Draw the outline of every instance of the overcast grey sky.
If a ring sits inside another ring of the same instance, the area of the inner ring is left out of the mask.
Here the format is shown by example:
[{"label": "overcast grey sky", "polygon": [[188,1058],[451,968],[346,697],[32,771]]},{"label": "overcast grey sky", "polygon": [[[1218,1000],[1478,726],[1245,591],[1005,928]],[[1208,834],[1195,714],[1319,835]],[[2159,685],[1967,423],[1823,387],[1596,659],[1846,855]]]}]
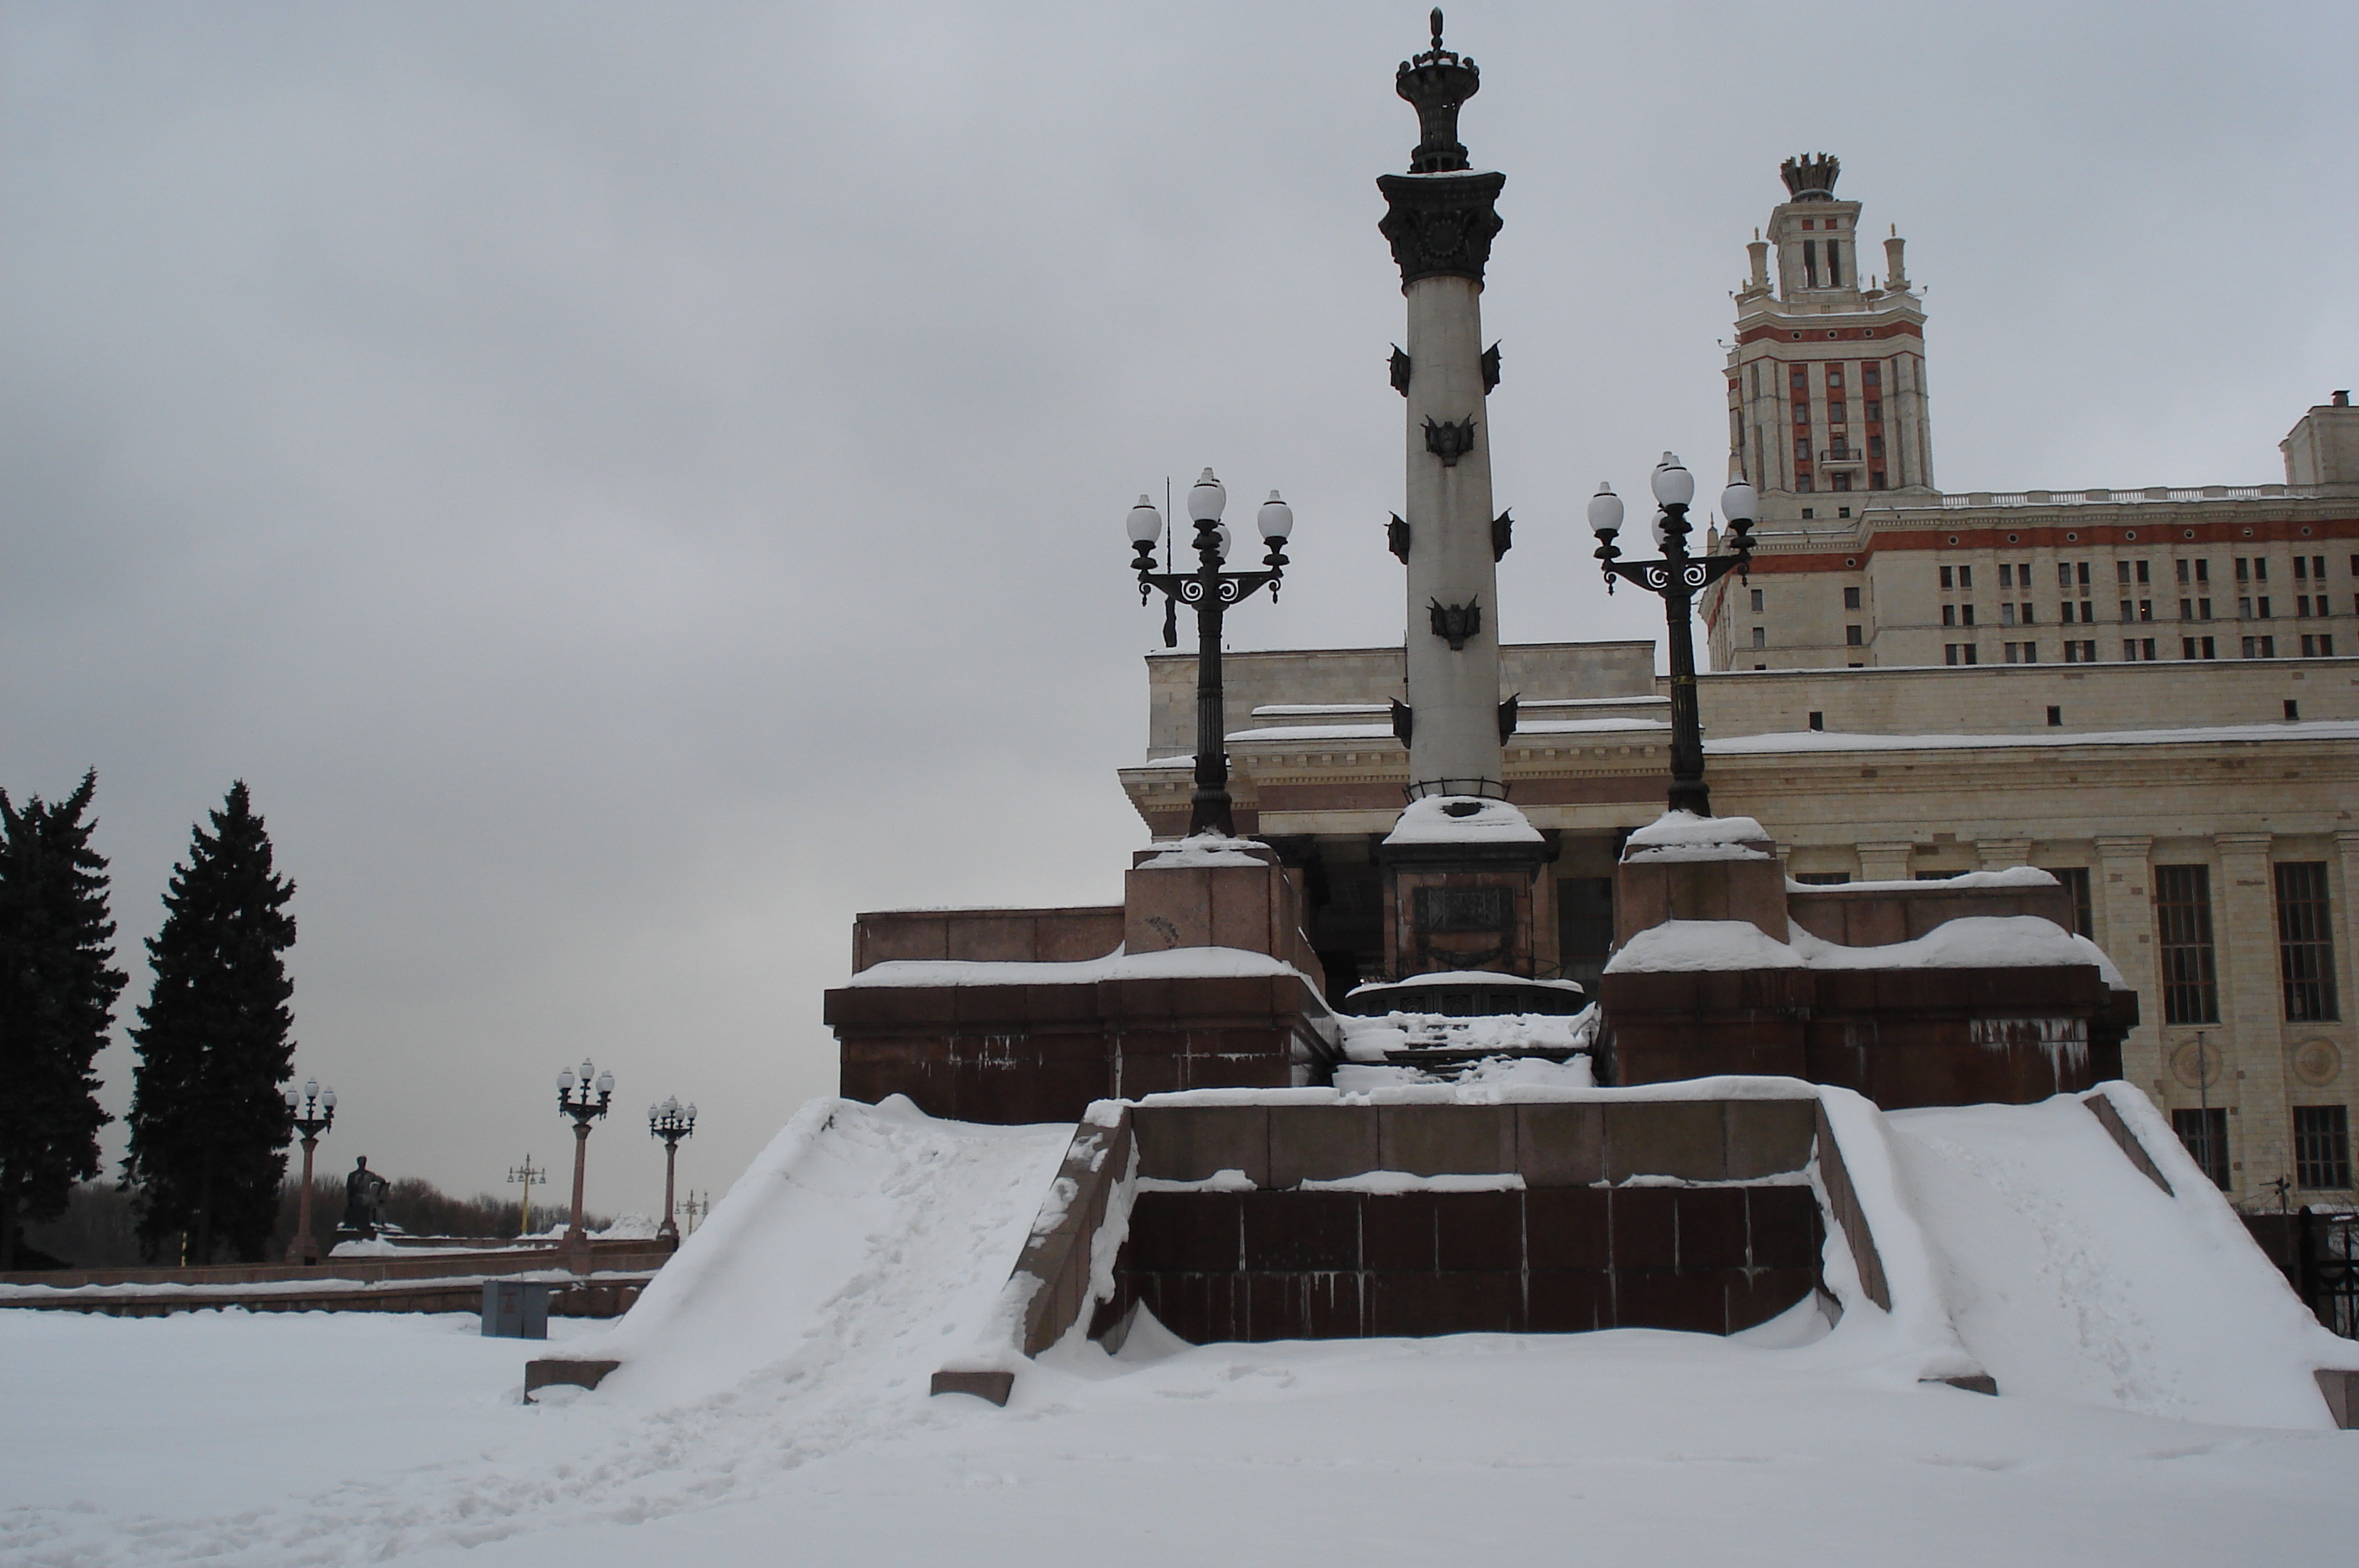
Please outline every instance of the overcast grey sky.
[{"label": "overcast grey sky", "polygon": [[[1383,370],[1401,310],[1373,179],[1405,166],[1416,129],[1390,76],[1423,38],[1424,5],[17,4],[0,25],[0,788],[56,796],[92,764],[136,1006],[161,888],[198,816],[244,777],[296,881],[298,1064],[344,1097],[323,1156],[490,1190],[527,1150],[563,1169],[552,1075],[586,1053],[618,1074],[624,1116],[592,1140],[592,1203],[652,1209],[662,1165],[636,1113],[667,1093],[702,1105],[682,1181],[722,1189],[798,1103],[834,1083],[819,993],[847,973],[852,913],[895,905],[1110,901],[1142,830],[1113,777],[1144,746],[1143,654],[1159,623],[1136,603],[1120,523],[1133,495],[1212,463],[1240,497],[1283,485],[1299,518],[1287,596],[1232,621],[1240,648],[1397,641],[1402,589],[1379,527],[1400,491],[1400,413]],[[1897,222],[1927,298],[1937,477],[1950,489],[2254,483],[2282,477],[2276,444],[2306,407],[2359,380],[2351,83],[2359,8],[2326,4],[1691,4],[1453,5],[1450,38],[1484,69],[1462,128],[1478,164],[1508,173],[1484,310],[1506,359],[1493,413],[1498,495],[1521,523],[1500,593],[1508,639],[1648,636],[1650,603],[1600,589],[1578,513],[1599,476],[1635,485],[1667,445],[1710,472],[1723,439],[1719,341],[1784,156],[1829,150],[1875,233]],[[109,1107],[128,1103],[131,1055],[104,1057]]]}]

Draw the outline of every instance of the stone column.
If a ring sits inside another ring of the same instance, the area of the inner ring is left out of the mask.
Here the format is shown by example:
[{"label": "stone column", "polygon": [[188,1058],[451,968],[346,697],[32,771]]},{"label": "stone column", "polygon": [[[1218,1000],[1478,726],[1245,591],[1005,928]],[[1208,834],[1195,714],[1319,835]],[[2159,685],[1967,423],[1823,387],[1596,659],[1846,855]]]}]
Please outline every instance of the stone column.
[{"label": "stone column", "polygon": [[1490,245],[1501,224],[1494,206],[1506,177],[1472,170],[1456,134],[1459,107],[1480,88],[1474,62],[1441,48],[1438,19],[1432,49],[1398,67],[1396,89],[1419,114],[1421,136],[1409,173],[1378,180],[1389,209],[1380,225],[1400,268],[1407,308],[1406,351],[1393,361],[1393,384],[1406,398],[1407,463],[1404,528],[1395,528],[1392,543],[1408,566],[1407,704],[1395,717],[1410,752],[1410,792],[1505,796],[1494,528],[1486,397],[1497,366],[1483,351],[1480,298]]},{"label": "stone column", "polygon": [[2221,996],[2221,1029],[2211,1038],[2225,1047],[2226,1079],[2213,1099],[2224,1093],[2234,1108],[2230,1119],[2230,1155],[2243,1168],[2231,1171],[2236,1194],[2248,1197],[2260,1183],[2293,1172],[2272,877],[2268,833],[2224,833],[2212,835],[2218,859],[2213,895],[2214,934]]},{"label": "stone column", "polygon": [[1976,842],[1980,868],[1985,870],[1998,870],[2027,866],[2034,840],[2027,838],[1982,839]]},{"label": "stone column", "polygon": [[2169,1078],[2162,1043],[2162,1007],[2149,885],[2148,857],[2153,841],[2149,836],[2099,836],[2094,842],[2098,864],[2093,874],[2092,905],[2100,931],[2099,942],[2139,997],[2140,1023],[2124,1040],[2124,1077],[2152,1094],[2166,1105],[2182,1087]]},{"label": "stone column", "polygon": [[1911,877],[1910,858],[1914,845],[1908,842],[1861,843],[1855,847],[1860,860],[1860,881],[1892,881],[1908,880]]}]

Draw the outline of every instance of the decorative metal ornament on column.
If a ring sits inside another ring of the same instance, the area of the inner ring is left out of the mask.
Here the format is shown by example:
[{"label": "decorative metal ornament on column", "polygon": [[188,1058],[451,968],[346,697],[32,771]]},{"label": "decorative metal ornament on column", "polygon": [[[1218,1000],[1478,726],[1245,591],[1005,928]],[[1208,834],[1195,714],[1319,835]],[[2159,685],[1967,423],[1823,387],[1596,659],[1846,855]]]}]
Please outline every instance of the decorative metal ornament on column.
[{"label": "decorative metal ornament on column", "polygon": [[657,1236],[677,1247],[681,1235],[675,1220],[675,1180],[677,1148],[681,1139],[692,1136],[698,1110],[693,1103],[684,1106],[674,1096],[649,1107],[648,1119],[650,1136],[662,1139],[666,1149],[666,1181],[663,1215]]},{"label": "decorative metal ornament on column", "polygon": [[577,1141],[570,1224],[563,1238],[570,1269],[584,1275],[592,1271],[592,1249],[583,1224],[586,1145],[592,1121],[605,1116],[611,1105],[615,1079],[610,1071],[600,1074],[585,1058],[578,1076],[572,1069],[562,1069],[558,1078],[560,1112],[571,1118]]},{"label": "decorative metal ornament on column", "polygon": [[1158,590],[1176,606],[1193,607],[1199,633],[1195,770],[1188,834],[1234,835],[1225,750],[1225,723],[1222,665],[1222,631],[1226,609],[1267,586],[1275,602],[1288,559],[1283,548],[1294,524],[1291,510],[1274,488],[1257,512],[1256,526],[1266,543],[1265,572],[1222,572],[1230,543],[1228,529],[1220,523],[1227,494],[1208,466],[1187,496],[1200,566],[1187,572],[1153,571],[1155,548],[1163,532],[1163,516],[1144,494],[1126,518],[1142,605]]},{"label": "decorative metal ornament on column", "polygon": [[332,1128],[338,1098],[332,1087],[323,1091],[316,1080],[308,1080],[300,1093],[289,1087],[283,1094],[293,1129],[300,1136],[303,1160],[295,1236],[290,1240],[284,1260],[291,1265],[313,1265],[321,1259],[318,1243],[312,1232],[312,1190],[314,1156],[319,1138]]},{"label": "decorative metal ornament on column", "polygon": [[1622,562],[1615,541],[1624,518],[1623,503],[1605,482],[1588,504],[1588,520],[1600,543],[1595,552],[1611,593],[1615,578],[1630,582],[1664,599],[1669,645],[1672,715],[1670,809],[1708,817],[1712,812],[1706,784],[1690,621],[1694,595],[1734,570],[1744,579],[1749,572],[1751,528],[1757,516],[1757,496],[1734,459],[1731,481],[1721,497],[1721,511],[1733,537],[1733,553],[1690,555],[1686,546],[1695,482],[1675,455],[1667,451],[1652,477],[1651,489],[1658,508],[1653,529],[1662,560]]}]

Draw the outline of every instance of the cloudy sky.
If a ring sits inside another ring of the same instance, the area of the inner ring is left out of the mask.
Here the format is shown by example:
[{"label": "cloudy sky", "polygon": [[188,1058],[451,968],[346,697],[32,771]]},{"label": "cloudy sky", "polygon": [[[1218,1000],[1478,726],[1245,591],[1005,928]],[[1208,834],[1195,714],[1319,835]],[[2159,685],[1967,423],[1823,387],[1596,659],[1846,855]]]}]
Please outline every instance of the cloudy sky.
[{"label": "cloudy sky", "polygon": [[[1158,617],[1136,604],[1120,525],[1132,496],[1212,463],[1242,497],[1283,485],[1299,518],[1287,597],[1232,621],[1239,648],[1397,641],[1403,604],[1379,527],[1400,491],[1400,414],[1382,363],[1401,311],[1373,178],[1405,167],[1415,125],[1390,76],[1423,37],[1423,5],[17,4],[0,25],[0,788],[56,796],[93,765],[136,1005],[148,983],[137,953],[192,821],[245,778],[296,881],[298,1062],[343,1095],[326,1156],[488,1190],[522,1157],[565,1154],[552,1075],[586,1054],[616,1073],[626,1108],[674,1093],[704,1109],[682,1181],[717,1189],[834,1069],[819,994],[846,974],[853,911],[915,904],[1106,902],[1143,832],[1113,778],[1144,746],[1143,668]],[[1647,604],[1599,588],[1578,519],[1596,478],[1636,485],[1664,446],[1716,463],[1730,299],[1789,153],[1830,150],[1875,230],[1897,223],[1927,296],[1937,476],[1950,489],[2261,482],[2282,477],[2276,443],[2305,408],[2359,380],[2359,214],[2347,137],[2359,13],[2346,4],[1458,5],[1450,35],[1484,71],[1462,127],[1478,163],[1509,174],[1484,310],[1506,364],[1493,409],[1498,495],[1522,523],[1501,596],[1511,640],[1648,635]],[[629,1118],[592,1139],[592,1203],[653,1208],[660,1156]],[[110,1107],[128,1104],[131,1055],[105,1056]]]}]

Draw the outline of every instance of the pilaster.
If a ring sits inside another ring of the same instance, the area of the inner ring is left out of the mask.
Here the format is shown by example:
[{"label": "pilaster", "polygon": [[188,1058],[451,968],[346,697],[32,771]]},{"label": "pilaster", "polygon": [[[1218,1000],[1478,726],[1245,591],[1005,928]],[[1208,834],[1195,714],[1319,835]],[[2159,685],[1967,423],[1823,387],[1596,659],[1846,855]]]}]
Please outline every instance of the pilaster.
[{"label": "pilaster", "polygon": [[1976,845],[1981,869],[1998,870],[2027,866],[2034,841],[2030,837],[1979,839]]},{"label": "pilaster", "polygon": [[1860,881],[1889,881],[1907,880],[1911,877],[1910,860],[1913,845],[1909,841],[1862,843],[1855,846],[1860,861]]},{"label": "pilaster", "polygon": [[2222,1019],[2212,1040],[2225,1046],[2229,1080],[2222,1088],[2232,1103],[2230,1155],[2243,1169],[2232,1171],[2232,1182],[2239,1195],[2249,1195],[2257,1184],[2291,1172],[2290,1128],[2277,1108],[2286,1105],[2286,1071],[2268,833],[2245,832],[2212,834],[2217,860],[2213,915]]},{"label": "pilaster", "polygon": [[2177,1087],[2167,1076],[2162,1048],[2162,1005],[2149,889],[2149,856],[2153,841],[2149,836],[2110,835],[2094,840],[2099,864],[2093,879],[2092,902],[2102,910],[2108,953],[2140,999],[2140,1022],[2123,1041],[2124,1071],[2126,1080],[2149,1087],[2158,1099],[2167,1100]]}]

